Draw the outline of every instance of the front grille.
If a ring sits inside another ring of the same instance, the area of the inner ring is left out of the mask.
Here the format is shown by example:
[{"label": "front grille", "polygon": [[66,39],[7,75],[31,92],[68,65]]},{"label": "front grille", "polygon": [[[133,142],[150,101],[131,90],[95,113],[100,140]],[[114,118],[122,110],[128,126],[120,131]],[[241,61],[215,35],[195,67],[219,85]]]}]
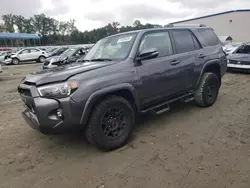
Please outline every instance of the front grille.
[{"label": "front grille", "polygon": [[31,93],[29,89],[20,88],[19,86],[18,91],[19,93],[25,96],[31,96]]},{"label": "front grille", "polygon": [[232,64],[237,64],[246,65],[250,65],[250,61],[241,61],[229,60],[229,63]]},{"label": "front grille", "polygon": [[233,60],[229,60],[229,63],[232,64],[238,64],[238,61]]}]

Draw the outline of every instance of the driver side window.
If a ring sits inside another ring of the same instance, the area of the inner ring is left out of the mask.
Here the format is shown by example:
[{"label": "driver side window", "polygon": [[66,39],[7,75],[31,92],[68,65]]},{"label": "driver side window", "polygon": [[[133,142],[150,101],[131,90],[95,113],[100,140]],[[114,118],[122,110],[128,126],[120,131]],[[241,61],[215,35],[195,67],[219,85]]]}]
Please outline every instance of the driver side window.
[{"label": "driver side window", "polygon": [[30,53],[30,50],[27,49],[20,52],[22,53],[19,54],[25,54]]},{"label": "driver side window", "polygon": [[158,50],[159,54],[158,58],[159,57],[161,57],[171,55],[173,54],[173,50],[171,41],[169,33],[166,31],[163,32],[151,33],[145,35],[143,38],[139,47],[139,53],[140,53],[145,50],[152,49],[150,48],[155,48]]}]

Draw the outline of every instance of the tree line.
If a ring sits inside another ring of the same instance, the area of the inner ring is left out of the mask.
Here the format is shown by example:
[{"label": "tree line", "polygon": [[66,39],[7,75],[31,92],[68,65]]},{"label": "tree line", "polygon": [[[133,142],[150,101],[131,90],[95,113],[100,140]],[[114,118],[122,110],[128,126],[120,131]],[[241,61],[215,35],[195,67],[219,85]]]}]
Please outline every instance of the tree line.
[{"label": "tree line", "polygon": [[161,25],[157,25],[148,23],[147,24],[143,24],[138,20],[135,21],[132,26],[121,26],[119,22],[114,22],[110,23],[103,27],[89,31],[82,32],[75,26],[75,22],[74,18],[69,21],[59,21],[55,19],[44,14],[37,14],[29,18],[25,18],[24,16],[20,15],[7,14],[2,16],[2,23],[0,23],[0,32],[6,32],[11,33],[15,32],[24,33],[34,33],[38,34],[41,38],[41,45],[49,45],[72,44],[89,44],[97,42],[98,40],[102,38],[116,33],[149,28],[162,27]]}]

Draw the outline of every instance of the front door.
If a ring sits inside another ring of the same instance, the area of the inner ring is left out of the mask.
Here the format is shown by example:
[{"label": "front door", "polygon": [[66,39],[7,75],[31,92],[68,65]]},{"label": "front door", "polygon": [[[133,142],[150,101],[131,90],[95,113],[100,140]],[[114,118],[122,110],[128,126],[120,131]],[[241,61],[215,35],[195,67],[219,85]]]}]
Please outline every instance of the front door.
[{"label": "front door", "polygon": [[176,59],[176,55],[173,55],[173,49],[171,39],[168,31],[160,31],[156,32],[149,32],[144,35],[142,39],[139,47],[138,54],[142,51],[152,48],[156,48],[159,53],[158,57],[148,60],[141,61],[137,68],[141,83],[140,84],[139,93],[141,100],[141,105],[146,105],[152,102],[162,99],[162,97],[170,96],[178,91],[180,74],[180,67],[179,63]]},{"label": "front door", "polygon": [[19,59],[22,61],[25,61],[29,60],[30,50],[29,49],[25,49],[21,51],[19,55]]}]

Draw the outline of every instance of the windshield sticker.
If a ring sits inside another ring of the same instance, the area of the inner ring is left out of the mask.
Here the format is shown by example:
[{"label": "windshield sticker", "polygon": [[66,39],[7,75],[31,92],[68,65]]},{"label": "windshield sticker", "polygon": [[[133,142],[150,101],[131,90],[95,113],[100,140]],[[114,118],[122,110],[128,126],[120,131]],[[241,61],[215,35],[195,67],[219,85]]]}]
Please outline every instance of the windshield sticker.
[{"label": "windshield sticker", "polygon": [[118,43],[128,42],[132,40],[131,39],[134,37],[132,36],[128,37],[127,37],[119,39],[117,42]]}]

